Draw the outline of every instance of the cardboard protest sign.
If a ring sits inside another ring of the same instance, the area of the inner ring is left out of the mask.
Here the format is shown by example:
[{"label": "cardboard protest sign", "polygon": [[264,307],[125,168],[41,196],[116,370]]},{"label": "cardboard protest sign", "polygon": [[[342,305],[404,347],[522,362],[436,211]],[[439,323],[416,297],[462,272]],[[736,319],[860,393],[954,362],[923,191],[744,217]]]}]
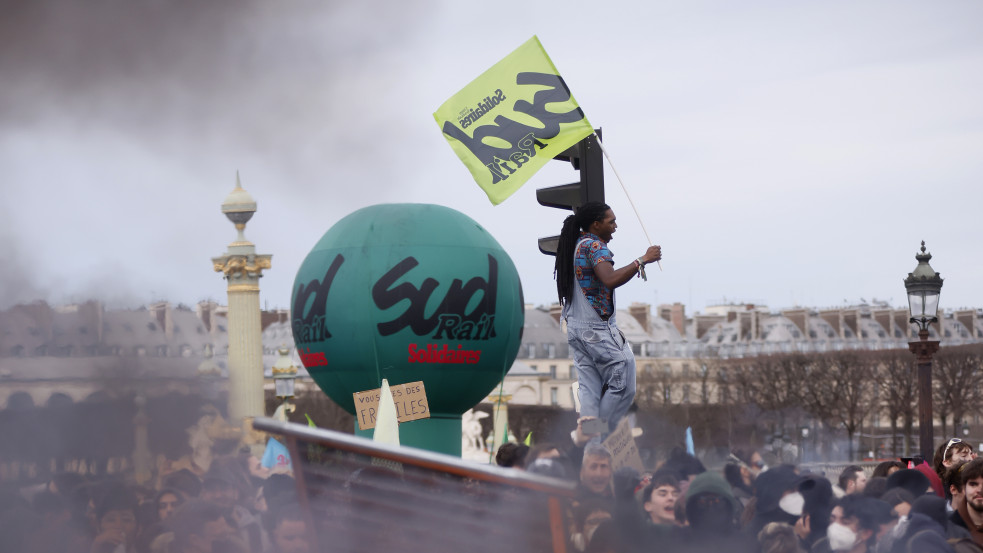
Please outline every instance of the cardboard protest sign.
[{"label": "cardboard protest sign", "polygon": [[644,472],[644,467],[634,438],[627,418],[622,418],[613,432],[604,440],[603,444],[612,454],[612,469],[616,471],[620,468],[625,466],[629,466],[639,471],[639,473]]},{"label": "cardboard protest sign", "polygon": [[[431,417],[423,381],[389,386],[396,408],[397,420],[401,423]],[[353,393],[356,419],[360,429],[365,430],[374,428],[379,410],[379,400],[381,388]]]},{"label": "cardboard protest sign", "polygon": [[592,133],[593,129],[536,36],[493,66],[440,106],[433,115],[448,142],[493,204],[499,204],[517,190],[535,173],[557,155]]}]

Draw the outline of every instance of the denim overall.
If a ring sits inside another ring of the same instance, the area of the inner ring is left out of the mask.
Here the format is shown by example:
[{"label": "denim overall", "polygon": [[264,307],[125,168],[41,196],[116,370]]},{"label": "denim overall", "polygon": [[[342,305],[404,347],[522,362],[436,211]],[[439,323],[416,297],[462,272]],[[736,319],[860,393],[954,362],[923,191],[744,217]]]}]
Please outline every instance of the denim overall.
[{"label": "denim overall", "polygon": [[[577,290],[572,295],[572,301],[564,303],[562,315],[567,324],[568,342],[577,372],[579,385],[580,415],[597,417],[608,422],[610,429],[614,429],[621,418],[626,414],[634,399],[636,382],[636,368],[634,356],[624,335],[616,326],[616,313],[612,313],[608,321],[603,320],[587,300],[578,281],[574,278]],[[575,250],[585,241],[581,239]]]}]

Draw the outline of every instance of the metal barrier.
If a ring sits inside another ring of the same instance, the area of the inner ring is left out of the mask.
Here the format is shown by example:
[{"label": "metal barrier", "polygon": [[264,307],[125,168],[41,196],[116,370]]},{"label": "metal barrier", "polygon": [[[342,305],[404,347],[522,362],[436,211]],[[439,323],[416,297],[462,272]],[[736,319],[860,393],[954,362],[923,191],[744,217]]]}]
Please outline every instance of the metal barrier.
[{"label": "metal barrier", "polygon": [[417,550],[433,553],[452,552],[565,553],[567,549],[565,517],[574,494],[574,484],[565,481],[532,475],[516,470],[471,463],[455,457],[407,447],[392,447],[347,434],[264,418],[253,421],[255,429],[281,436],[289,449],[301,506],[310,518],[307,523],[311,543],[318,544],[317,551],[346,552]]}]

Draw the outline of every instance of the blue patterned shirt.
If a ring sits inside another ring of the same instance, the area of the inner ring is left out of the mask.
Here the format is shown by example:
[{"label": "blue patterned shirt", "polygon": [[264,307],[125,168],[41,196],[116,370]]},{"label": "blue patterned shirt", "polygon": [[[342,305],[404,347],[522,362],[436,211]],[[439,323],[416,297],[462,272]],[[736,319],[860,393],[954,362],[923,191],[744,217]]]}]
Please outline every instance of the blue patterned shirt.
[{"label": "blue patterned shirt", "polygon": [[582,289],[588,302],[595,310],[601,318],[606,319],[613,314],[614,308],[612,290],[606,287],[594,272],[594,268],[598,263],[605,262],[613,263],[613,256],[605,243],[597,236],[591,233],[581,233],[578,242],[584,240],[576,249],[574,256],[574,268],[576,281]]}]

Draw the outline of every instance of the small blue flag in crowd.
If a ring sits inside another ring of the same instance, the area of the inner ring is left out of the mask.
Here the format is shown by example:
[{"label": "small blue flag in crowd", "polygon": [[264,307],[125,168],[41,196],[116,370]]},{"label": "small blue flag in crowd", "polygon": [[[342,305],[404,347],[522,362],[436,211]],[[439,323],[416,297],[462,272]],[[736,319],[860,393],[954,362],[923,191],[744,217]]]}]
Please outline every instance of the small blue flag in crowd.
[{"label": "small blue flag in crowd", "polygon": [[289,451],[287,447],[274,438],[270,438],[268,442],[260,464],[265,468],[273,469],[274,468],[283,468],[292,469],[292,466]]}]

